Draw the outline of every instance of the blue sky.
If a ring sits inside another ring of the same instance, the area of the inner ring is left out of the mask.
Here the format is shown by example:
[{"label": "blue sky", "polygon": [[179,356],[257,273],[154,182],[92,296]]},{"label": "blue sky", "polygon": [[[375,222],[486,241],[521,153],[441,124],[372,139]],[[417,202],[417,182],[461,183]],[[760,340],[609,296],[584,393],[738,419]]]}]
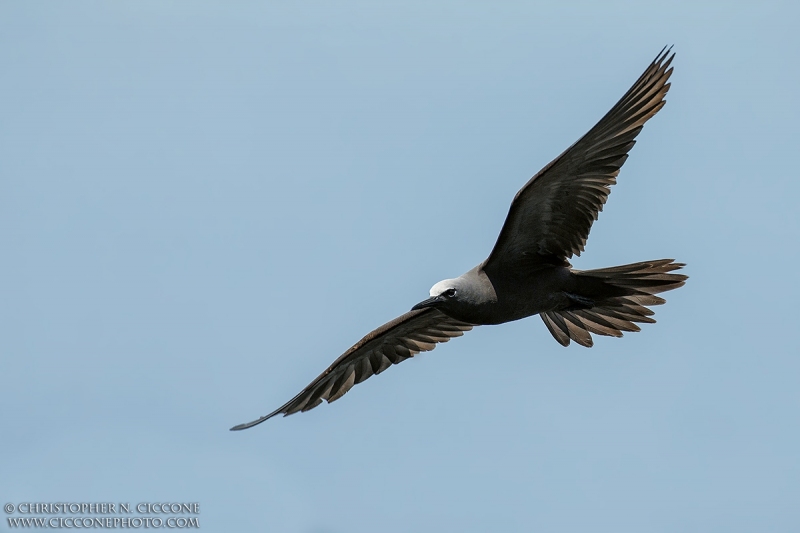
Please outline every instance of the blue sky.
[{"label": "blue sky", "polygon": [[[797,5],[789,2],[557,3],[369,2],[72,2],[0,3],[0,367],[0,480],[1,501],[200,502],[202,530],[318,533],[434,531],[703,532],[790,531],[800,522],[800,351],[792,337],[797,328],[799,240],[797,157],[800,134]],[[227,428],[270,411],[291,397],[361,336],[425,298],[433,282],[463,273],[488,255],[516,191],[526,180],[592,126],[617,100],[666,43],[678,54],[667,105],[643,130],[576,267],[594,268],[669,256],[686,263],[691,280],[656,311],[658,323],[621,339],[600,338],[593,349],[559,347],[538,318],[477,330],[362,383],[338,402],[236,434]]]}]

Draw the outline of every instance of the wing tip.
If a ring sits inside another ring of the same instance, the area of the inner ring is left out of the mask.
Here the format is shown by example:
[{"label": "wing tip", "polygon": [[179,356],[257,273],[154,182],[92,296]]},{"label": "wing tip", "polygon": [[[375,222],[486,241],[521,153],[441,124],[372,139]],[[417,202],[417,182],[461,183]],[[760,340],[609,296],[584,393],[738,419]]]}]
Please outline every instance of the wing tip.
[{"label": "wing tip", "polygon": [[[230,428],[229,431],[238,431],[245,430],[260,424],[282,412],[282,408],[269,414],[261,417],[255,420],[245,423],[239,424]],[[284,416],[288,416],[285,413]]]},{"label": "wing tip", "polygon": [[246,423],[239,424],[235,426],[230,428],[229,431],[239,431],[243,430],[248,429],[265,421],[267,418],[263,417],[256,420]]},{"label": "wing tip", "polygon": [[675,44],[668,44],[670,45],[665,45],[662,49],[657,55],[653,63],[662,63],[668,56],[670,61],[675,57],[676,53],[672,51]]}]

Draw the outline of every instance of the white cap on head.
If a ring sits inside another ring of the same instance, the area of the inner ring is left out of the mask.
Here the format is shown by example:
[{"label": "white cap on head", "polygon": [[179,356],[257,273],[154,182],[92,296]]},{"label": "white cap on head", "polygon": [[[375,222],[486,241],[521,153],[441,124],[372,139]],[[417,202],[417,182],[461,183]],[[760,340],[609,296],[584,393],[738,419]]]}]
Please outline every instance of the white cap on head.
[{"label": "white cap on head", "polygon": [[447,290],[455,287],[455,280],[451,279],[447,279],[441,281],[437,283],[430,289],[429,293],[431,297],[435,297],[440,295]]}]

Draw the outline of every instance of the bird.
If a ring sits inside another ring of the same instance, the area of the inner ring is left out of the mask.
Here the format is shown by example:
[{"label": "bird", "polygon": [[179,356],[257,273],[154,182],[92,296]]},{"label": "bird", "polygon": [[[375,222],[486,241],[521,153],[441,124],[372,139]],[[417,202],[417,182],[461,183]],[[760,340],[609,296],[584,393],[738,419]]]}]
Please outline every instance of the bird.
[{"label": "bird", "polygon": [[683,286],[689,276],[673,273],[686,265],[669,258],[585,271],[573,269],[569,259],[582,253],[592,225],[604,205],[620,171],[645,123],[665,105],[675,53],[665,46],[626,93],[595,126],[529,180],[515,196],[494,247],[483,262],[460,276],[434,284],[428,298],[414,305],[410,311],[375,329],[353,345],[296,396],[270,413],[255,420],[232,427],[231,432],[250,428],[280,414],[284,416],[311,410],[327,400],[328,404],[344,396],[353,386],[421,352],[425,352],[480,325],[497,325],[538,314],[556,341],[566,347],[572,341],[587,348],[593,345],[592,334],[615,337],[640,330],[638,323],[654,323],[652,307],[666,302],[657,294]]}]

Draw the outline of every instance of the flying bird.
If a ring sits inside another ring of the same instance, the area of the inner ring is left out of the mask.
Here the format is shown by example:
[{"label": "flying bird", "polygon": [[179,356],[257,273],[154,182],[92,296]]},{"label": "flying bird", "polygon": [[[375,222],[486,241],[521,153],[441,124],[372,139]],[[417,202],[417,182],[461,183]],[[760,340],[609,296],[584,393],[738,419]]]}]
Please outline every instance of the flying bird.
[{"label": "flying bird", "polygon": [[368,333],[290,401],[259,419],[230,428],[235,431],[250,428],[278,414],[287,415],[307,411],[323,403],[338,400],[355,385],[421,352],[427,351],[479,325],[500,324],[539,314],[554,339],[565,347],[572,341],[590,348],[593,343],[591,334],[618,337],[640,329],[636,323],[655,323],[649,307],[666,303],[656,294],[683,286],[687,276],[671,273],[685,266],[669,258],[587,271],[573,269],[568,259],[583,252],[592,223],[596,220],[643,125],[664,106],[674,57],[666,47],[618,102],[592,129],[535,175],[517,192],[495,245],[487,259],[459,277],[438,282],[430,290],[430,297],[412,307],[410,311]]}]

